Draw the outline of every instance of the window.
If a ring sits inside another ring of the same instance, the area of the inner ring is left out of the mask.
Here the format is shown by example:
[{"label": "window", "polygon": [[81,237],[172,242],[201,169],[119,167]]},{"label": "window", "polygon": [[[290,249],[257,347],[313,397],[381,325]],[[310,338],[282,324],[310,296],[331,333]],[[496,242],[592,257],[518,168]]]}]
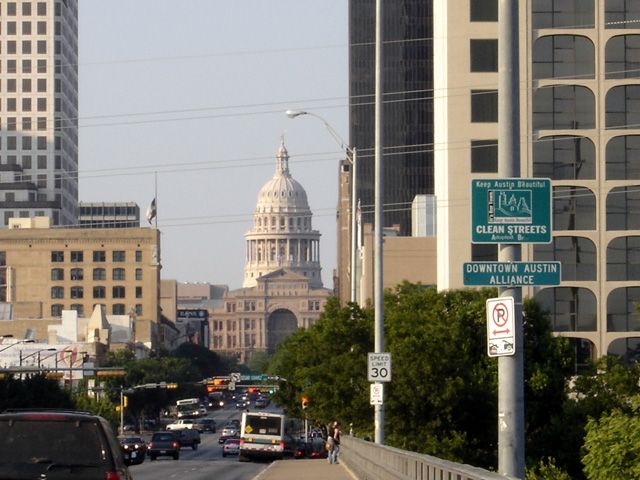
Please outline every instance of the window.
[{"label": "window", "polygon": [[637,310],[637,305],[640,300],[640,287],[625,287],[615,289],[608,295],[607,302],[607,332],[627,332],[640,330],[640,316]]},{"label": "window", "polygon": [[105,262],[106,260],[106,255],[105,251],[93,251],[93,261],[96,262]]},{"label": "window", "polygon": [[498,94],[497,90],[471,90],[471,121],[480,123],[493,122],[498,122]]},{"label": "window", "polygon": [[[534,29],[553,28],[594,28],[594,0],[533,0],[532,5],[532,21]],[[605,3],[612,3],[608,1]]]},{"label": "window", "polygon": [[124,315],[125,313],[125,305],[123,304],[113,304],[112,309],[112,314],[117,315]]},{"label": "window", "polygon": [[553,331],[557,332],[578,331],[594,331],[597,329],[596,322],[596,313],[597,309],[595,295],[589,290],[585,288],[571,287],[558,287],[554,288],[546,288],[541,290],[536,294],[535,298],[540,304],[542,309],[550,312]]},{"label": "window", "polygon": [[[83,251],[71,251],[71,255],[70,253],[71,258],[71,262],[83,262]],[[38,165],[38,168],[40,168],[40,165]]]},{"label": "window", "polygon": [[101,298],[105,298],[106,296],[106,290],[104,286],[94,286],[93,289],[93,298],[96,299]]},{"label": "window", "polygon": [[558,261],[562,262],[562,281],[592,281],[596,280],[596,248],[593,242],[589,239],[583,237],[567,236],[561,237],[554,237],[552,243],[548,244],[538,244],[533,246],[533,255],[535,261]]},{"label": "window", "polygon": [[54,317],[59,317],[62,315],[62,311],[64,307],[62,304],[52,304],[51,307],[51,316]]},{"label": "window", "polygon": [[112,298],[125,298],[125,287],[123,286],[113,286],[112,289]]},{"label": "window", "polygon": [[138,250],[136,250],[135,253],[135,261],[139,263],[140,262],[142,262],[142,251]]},{"label": "window", "polygon": [[25,16],[30,16],[31,14],[31,3],[29,2],[23,2],[22,5],[22,15]]},{"label": "window", "polygon": [[75,310],[77,313],[78,317],[84,317],[84,306],[81,304],[73,304],[70,306],[70,310]]},{"label": "window", "polygon": [[40,16],[46,16],[47,12],[47,3],[45,2],[38,2],[37,5],[37,15]]},{"label": "window", "polygon": [[564,79],[568,78],[587,79],[594,79],[595,65],[595,51],[594,44],[586,37],[574,35],[552,35],[542,37],[536,40],[533,47],[533,79],[556,78]]},{"label": "window", "polygon": [[55,286],[51,288],[51,298],[54,299],[59,299],[64,298],[64,287],[59,286]]},{"label": "window", "polygon": [[640,135],[630,135],[628,136],[620,136],[612,138],[608,143],[606,149],[606,180],[640,179],[640,162],[637,161],[640,157]]},{"label": "window", "polygon": [[613,79],[640,78],[640,35],[622,35],[611,38],[607,43],[605,53],[605,79]]},{"label": "window", "polygon": [[40,35],[46,35],[47,33],[47,26],[46,22],[42,21],[38,21],[37,24],[37,34]]},{"label": "window", "polygon": [[83,287],[79,286],[72,286],[70,290],[70,295],[72,299],[79,299],[83,298]]},{"label": "window", "polygon": [[552,136],[538,139],[533,145],[533,177],[551,178],[553,180],[580,180],[595,179],[595,146],[590,139],[578,136]]},{"label": "window", "polygon": [[96,280],[101,281],[106,280],[106,269],[102,268],[94,268],[93,271],[93,280]]},{"label": "window", "polygon": [[83,269],[81,268],[72,268],[70,272],[70,276],[71,280],[80,281],[84,279]]},{"label": "window", "polygon": [[583,187],[566,186],[568,187],[553,187],[553,230],[595,230],[596,214],[596,201],[595,196],[590,189]]},{"label": "window", "polygon": [[51,280],[56,281],[64,280],[64,269],[60,268],[55,268],[51,270]]},{"label": "window", "polygon": [[497,139],[490,140],[471,140],[471,173],[497,173],[498,169],[498,148]]},{"label": "window", "polygon": [[[31,73],[31,60],[22,60],[22,73]],[[15,70],[15,62],[14,64],[14,72]]]},{"label": "window", "polygon": [[621,237],[613,239],[609,244],[607,248],[607,281],[635,281],[640,280],[640,237],[636,236],[630,236],[626,237]]},{"label": "window", "polygon": [[125,269],[123,268],[114,268],[112,271],[112,279],[115,280],[125,280]]},{"label": "window", "polygon": [[137,286],[135,289],[135,292],[136,298],[141,298],[143,297],[142,288],[141,286]]},{"label": "window", "polygon": [[470,72],[498,72],[498,39],[472,39],[470,42]]},{"label": "window", "polygon": [[606,197],[606,227],[607,231],[622,230],[635,230],[640,229],[640,191],[635,187],[617,187],[612,189]]},{"label": "window", "polygon": [[52,251],[51,254],[51,261],[54,262],[64,262],[64,252],[62,251]]},{"label": "window", "polygon": [[112,254],[112,261],[115,262],[124,262],[125,260],[125,251],[113,251]]},{"label": "window", "polygon": [[498,0],[470,0],[470,22],[484,22],[491,21],[496,22],[498,19]]},{"label": "window", "polygon": [[595,99],[591,90],[582,86],[570,85],[544,87],[536,89],[533,96],[533,126],[534,130],[551,129],[590,129],[595,127]]},{"label": "window", "polygon": [[47,80],[45,79],[38,79],[37,82],[37,91],[42,93],[46,93],[47,89]]},{"label": "window", "polygon": [[637,21],[640,16],[640,6],[636,0],[616,1],[609,0],[605,2],[605,28],[613,28],[617,29],[632,28],[637,28]]},{"label": "window", "polygon": [[640,123],[640,85],[622,85],[610,89],[607,93],[605,102],[606,104],[606,129],[627,128],[637,128]]},{"label": "window", "polygon": [[139,316],[143,315],[143,308],[142,304],[136,304],[135,307],[135,314]]},{"label": "window", "polygon": [[23,41],[22,42],[22,54],[31,54],[32,50],[32,42],[29,40],[25,40]]},{"label": "window", "polygon": [[143,278],[143,270],[140,268],[136,268],[135,273],[135,279],[138,280],[142,280]]},{"label": "window", "polygon": [[37,48],[37,53],[40,54],[46,54],[47,52],[47,42],[44,40],[38,40],[36,44]]}]

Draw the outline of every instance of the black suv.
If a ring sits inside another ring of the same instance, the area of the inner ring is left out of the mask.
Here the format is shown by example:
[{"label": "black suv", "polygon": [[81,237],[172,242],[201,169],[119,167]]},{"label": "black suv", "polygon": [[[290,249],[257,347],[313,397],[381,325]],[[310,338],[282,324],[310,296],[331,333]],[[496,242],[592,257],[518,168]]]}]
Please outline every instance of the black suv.
[{"label": "black suv", "polygon": [[44,480],[68,479],[97,480],[131,480],[132,478],[124,461],[119,443],[109,423],[102,417],[86,412],[71,410],[25,409],[6,410],[0,414],[0,479],[13,479],[17,480],[38,478]]}]

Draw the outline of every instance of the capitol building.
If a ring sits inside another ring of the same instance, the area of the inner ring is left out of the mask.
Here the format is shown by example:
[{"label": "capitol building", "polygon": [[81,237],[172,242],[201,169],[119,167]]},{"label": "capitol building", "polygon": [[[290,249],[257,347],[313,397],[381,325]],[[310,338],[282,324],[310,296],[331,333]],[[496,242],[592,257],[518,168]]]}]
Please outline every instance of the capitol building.
[{"label": "capitol building", "polygon": [[259,191],[251,229],[245,234],[246,248],[243,288],[225,293],[220,307],[214,309],[210,319],[211,349],[221,353],[235,355],[243,362],[247,361],[253,352],[272,352],[283,339],[300,328],[308,328],[318,319],[331,292],[322,286],[320,258],[320,232],[312,228],[312,214],[304,187],[292,177],[289,168],[289,156],[282,137],[276,157],[275,174]]}]

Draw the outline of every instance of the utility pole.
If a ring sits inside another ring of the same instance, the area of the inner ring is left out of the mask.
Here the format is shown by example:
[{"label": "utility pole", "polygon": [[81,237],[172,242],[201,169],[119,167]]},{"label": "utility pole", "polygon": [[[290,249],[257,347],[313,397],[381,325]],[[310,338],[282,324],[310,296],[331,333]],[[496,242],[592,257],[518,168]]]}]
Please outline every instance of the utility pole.
[{"label": "utility pole", "polygon": [[[515,355],[499,357],[498,362],[498,467],[499,473],[516,478],[523,479],[525,474],[524,453],[524,375],[522,297],[521,287],[500,287],[499,297],[514,297],[514,319]],[[498,107],[499,132],[498,137],[498,174],[500,178],[520,177],[520,126],[519,73],[518,0],[499,0],[499,22],[498,56],[499,74]],[[516,262],[521,260],[521,244],[499,244],[498,261],[503,262]]]},{"label": "utility pole", "polygon": [[[383,104],[382,100],[383,88],[383,27],[384,21],[382,0],[376,0],[375,66],[375,140],[374,150],[375,154],[374,215],[374,293],[374,341],[375,353],[384,353],[384,319],[383,286],[383,214],[384,201],[383,182],[384,178],[383,161]],[[375,443],[384,445],[384,403],[375,405],[374,427],[375,431]]]},{"label": "utility pole", "polygon": [[124,435],[124,395],[123,391],[124,387],[122,386],[121,385],[120,392],[120,435]]}]

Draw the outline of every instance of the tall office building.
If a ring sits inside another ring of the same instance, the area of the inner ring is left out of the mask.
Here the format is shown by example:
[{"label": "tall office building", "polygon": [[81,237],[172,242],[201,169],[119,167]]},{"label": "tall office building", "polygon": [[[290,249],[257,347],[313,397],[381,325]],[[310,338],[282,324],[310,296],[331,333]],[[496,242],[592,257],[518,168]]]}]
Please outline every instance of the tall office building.
[{"label": "tall office building", "polygon": [[[640,188],[640,170],[637,165],[640,151],[640,1],[554,0],[534,0],[520,3],[520,107],[521,129],[520,169],[522,177],[548,177],[553,183],[553,236],[551,244],[523,244],[523,261],[561,261],[562,269],[561,285],[554,287],[532,287],[523,289],[523,297],[535,297],[551,314],[553,331],[570,339],[575,347],[577,370],[585,359],[612,354],[637,360],[640,349],[640,317],[635,309],[640,299]],[[434,0],[434,87],[438,93],[435,105],[435,143],[444,147],[436,150],[436,192],[438,203],[438,288],[462,288],[463,262],[498,259],[496,244],[471,245],[470,198],[470,179],[498,177],[497,70],[498,0],[471,0],[464,2]]]},{"label": "tall office building", "polygon": [[53,225],[70,225],[76,223],[78,198],[78,128],[77,124],[78,110],[78,5],[77,0],[49,0],[45,1],[0,1],[0,226],[6,226],[11,217],[49,216]]},{"label": "tall office building", "polygon": [[[411,235],[411,205],[415,195],[433,193],[433,149],[432,36],[432,0],[397,0],[384,3],[384,63],[383,67],[384,101],[384,226],[400,225],[399,235]],[[349,38],[350,48],[349,69],[350,121],[350,144],[358,149],[357,184],[357,196],[361,201],[363,223],[373,223],[374,185],[375,14],[375,0],[349,0]]]}]

